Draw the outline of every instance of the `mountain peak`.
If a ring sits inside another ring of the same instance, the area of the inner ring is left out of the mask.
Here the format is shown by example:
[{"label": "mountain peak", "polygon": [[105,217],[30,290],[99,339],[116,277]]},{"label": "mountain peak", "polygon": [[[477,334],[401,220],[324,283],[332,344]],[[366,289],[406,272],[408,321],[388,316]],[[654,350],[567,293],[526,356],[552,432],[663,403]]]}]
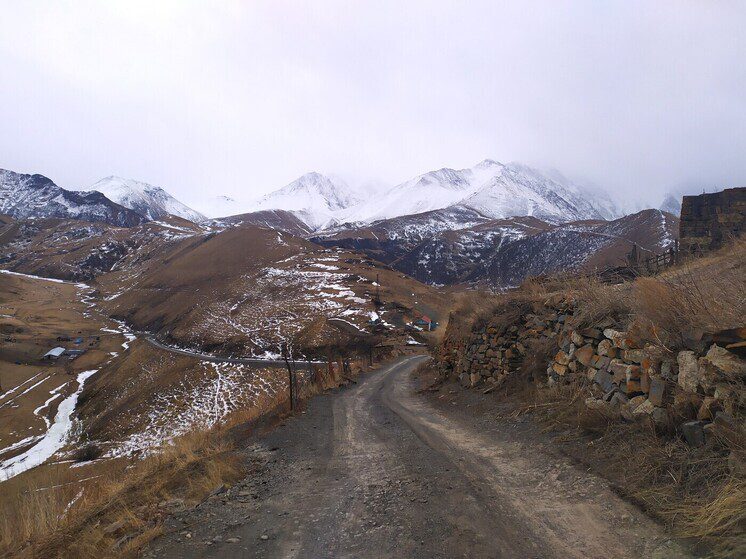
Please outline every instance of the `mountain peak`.
[{"label": "mountain peak", "polygon": [[344,181],[336,177],[331,177],[314,171],[305,174],[278,190],[266,195],[256,202],[251,211],[258,211],[274,209],[281,209],[295,212],[304,222],[313,228],[317,228],[335,222],[334,213],[356,205],[361,201]]},{"label": "mountain peak", "polygon": [[489,159],[485,159],[479,163],[475,166],[477,168],[484,169],[497,166],[501,167],[505,166],[501,163],[495,160],[491,159],[487,158]]},{"label": "mountain peak", "polygon": [[108,198],[125,207],[138,212],[152,220],[160,219],[168,215],[174,215],[195,222],[203,221],[206,217],[174,198],[162,188],[142,181],[111,175],[100,180],[91,186],[90,190],[101,192]]}]

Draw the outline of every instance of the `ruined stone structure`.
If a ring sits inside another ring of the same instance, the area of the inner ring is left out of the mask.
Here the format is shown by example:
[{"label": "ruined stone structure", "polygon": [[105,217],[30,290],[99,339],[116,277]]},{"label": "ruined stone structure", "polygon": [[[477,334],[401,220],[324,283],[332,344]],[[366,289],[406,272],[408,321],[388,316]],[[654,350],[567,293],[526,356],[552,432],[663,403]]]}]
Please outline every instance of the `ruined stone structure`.
[{"label": "ruined stone structure", "polygon": [[682,251],[686,253],[703,252],[719,248],[730,239],[742,235],[746,229],[746,187],[728,189],[715,193],[683,197],[680,222],[680,241]]}]

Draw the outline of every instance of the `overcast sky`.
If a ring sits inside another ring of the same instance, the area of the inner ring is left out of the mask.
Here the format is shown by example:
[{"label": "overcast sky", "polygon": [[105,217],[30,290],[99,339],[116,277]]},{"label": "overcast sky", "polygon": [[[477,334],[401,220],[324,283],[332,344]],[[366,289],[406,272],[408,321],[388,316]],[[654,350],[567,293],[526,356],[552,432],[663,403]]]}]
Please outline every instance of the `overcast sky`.
[{"label": "overcast sky", "polygon": [[746,2],[715,1],[464,2],[236,1],[57,2],[2,0],[0,45],[0,168],[47,175],[63,187],[81,188],[114,173],[159,185],[189,203],[219,193],[247,200],[278,188],[311,169],[363,181],[375,179],[394,184],[434,168],[470,166],[485,158],[556,168],[569,176],[599,183],[623,199],[656,202],[665,192],[686,185],[690,191],[746,184]]}]

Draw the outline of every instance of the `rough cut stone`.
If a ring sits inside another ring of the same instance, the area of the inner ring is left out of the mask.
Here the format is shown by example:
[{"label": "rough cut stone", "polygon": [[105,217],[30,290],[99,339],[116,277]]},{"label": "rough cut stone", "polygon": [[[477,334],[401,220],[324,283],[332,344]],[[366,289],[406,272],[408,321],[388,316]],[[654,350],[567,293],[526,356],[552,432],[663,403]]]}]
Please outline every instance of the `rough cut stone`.
[{"label": "rough cut stone", "polygon": [[656,377],[652,377],[650,380],[649,392],[648,397],[654,405],[659,407],[663,405],[664,398],[666,386],[666,382],[662,378]]},{"label": "rough cut stone", "polygon": [[595,352],[593,346],[589,344],[586,344],[576,350],[574,356],[579,362],[585,366],[591,366],[591,359]]},{"label": "rough cut stone", "polygon": [[585,341],[582,335],[581,335],[576,331],[572,331],[570,337],[572,343],[579,347],[584,345]]},{"label": "rough cut stone", "polygon": [[563,376],[567,371],[569,366],[558,363],[554,363],[552,366],[553,371],[557,373],[558,375]]},{"label": "rough cut stone", "polygon": [[719,371],[724,374],[735,378],[746,376],[746,361],[740,358],[733,353],[719,346],[714,344],[709,350],[706,355],[707,360]]},{"label": "rough cut stone", "polygon": [[607,372],[601,370],[597,370],[594,375],[594,380],[603,390],[607,392],[611,391],[615,388],[612,376]]},{"label": "rough cut stone", "polygon": [[618,408],[627,405],[629,401],[626,395],[618,391],[613,394],[613,395],[610,401],[611,406]]},{"label": "rough cut stone", "polygon": [[671,379],[677,374],[674,361],[666,360],[661,363],[660,370],[662,377],[666,379]]},{"label": "rough cut stone", "polygon": [[696,354],[692,351],[681,351],[677,357],[679,370],[678,379],[678,384],[685,390],[689,392],[696,392],[699,382],[699,369]]},{"label": "rough cut stone", "polygon": [[636,365],[627,365],[625,372],[625,380],[629,381],[632,380],[636,380],[640,379],[641,375],[641,368]]},{"label": "rough cut stone", "polygon": [[562,365],[568,365],[570,361],[570,356],[565,352],[561,350],[555,355],[555,361],[558,363]]},{"label": "rough cut stone", "polygon": [[613,347],[612,343],[609,339],[605,339],[600,341],[597,348],[597,351],[600,356],[608,356],[610,351]]},{"label": "rough cut stone", "polygon": [[684,423],[680,426],[682,434],[689,445],[693,447],[699,447],[704,445],[705,441],[704,427],[706,423],[704,421],[696,420],[694,421],[689,421]]},{"label": "rough cut stone", "polygon": [[606,369],[611,361],[608,357],[596,355],[594,354],[591,359],[591,366],[597,369]]},{"label": "rough cut stone", "polygon": [[615,347],[622,349],[631,349],[635,347],[635,343],[629,336],[626,332],[622,332],[615,330],[609,328],[603,331],[604,336],[612,341]]}]

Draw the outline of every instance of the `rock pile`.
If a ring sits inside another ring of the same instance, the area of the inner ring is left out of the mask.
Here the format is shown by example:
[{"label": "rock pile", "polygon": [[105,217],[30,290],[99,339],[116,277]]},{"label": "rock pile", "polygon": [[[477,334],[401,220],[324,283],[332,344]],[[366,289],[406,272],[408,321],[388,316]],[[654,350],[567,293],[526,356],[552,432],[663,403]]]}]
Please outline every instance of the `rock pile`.
[{"label": "rock pile", "polygon": [[440,362],[445,374],[454,374],[464,387],[497,386],[518,372],[537,341],[553,345],[556,349],[546,368],[547,384],[575,383],[589,390],[585,405],[611,418],[629,421],[648,418],[661,427],[676,427],[691,446],[703,445],[710,431],[716,426],[738,431],[742,428],[733,417],[741,417],[746,406],[746,361],[739,354],[743,352],[746,330],[733,330],[724,338],[700,338],[691,348],[677,353],[668,352],[649,344],[643,344],[628,332],[621,330],[612,319],[601,320],[592,327],[580,328],[575,325],[572,308],[554,308],[542,313],[522,313],[515,319],[506,321],[503,315],[476,327],[465,340],[446,340]]}]

